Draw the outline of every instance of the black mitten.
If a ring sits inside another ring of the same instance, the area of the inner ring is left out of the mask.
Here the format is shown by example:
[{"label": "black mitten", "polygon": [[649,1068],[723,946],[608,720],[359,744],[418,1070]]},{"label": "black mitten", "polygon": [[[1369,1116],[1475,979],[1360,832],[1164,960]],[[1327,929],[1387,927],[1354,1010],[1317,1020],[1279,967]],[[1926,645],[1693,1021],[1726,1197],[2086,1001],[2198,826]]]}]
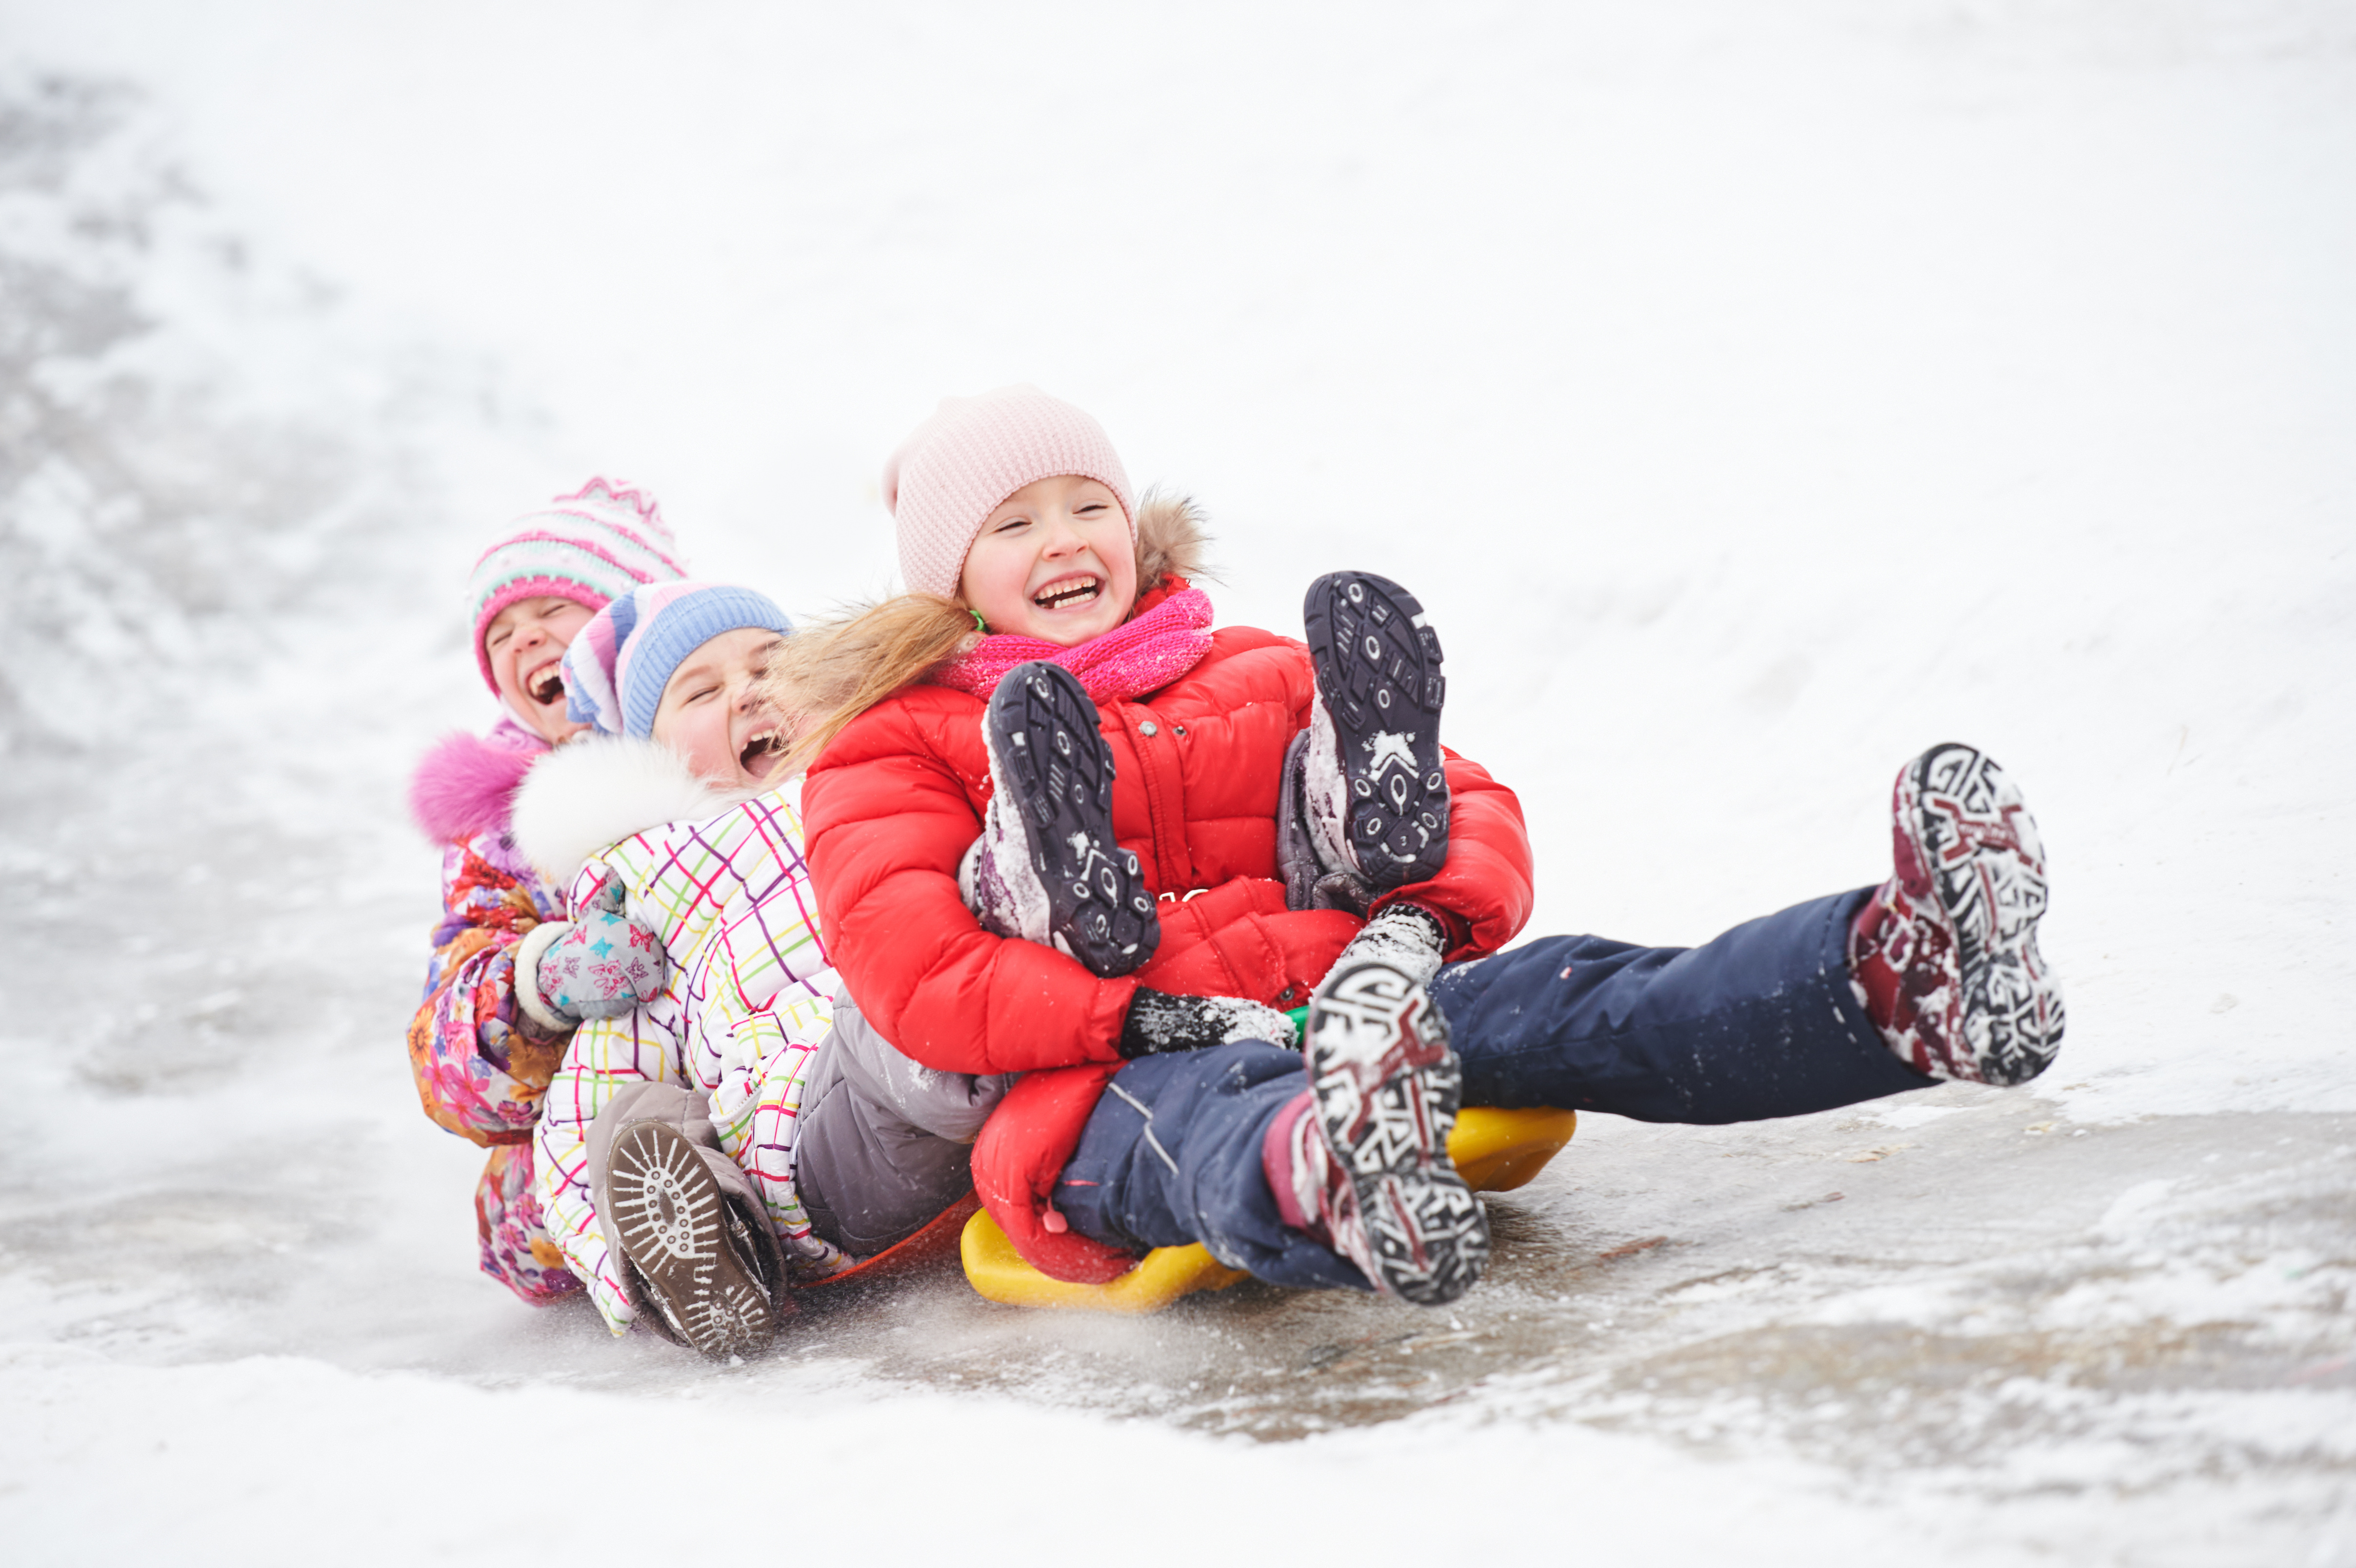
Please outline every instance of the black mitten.
[{"label": "black mitten", "polygon": [[1261,1040],[1289,1047],[1294,1040],[1293,1022],[1282,1011],[1245,998],[1168,994],[1141,986],[1135,992],[1116,1047],[1124,1059],[1215,1046],[1240,1040]]}]

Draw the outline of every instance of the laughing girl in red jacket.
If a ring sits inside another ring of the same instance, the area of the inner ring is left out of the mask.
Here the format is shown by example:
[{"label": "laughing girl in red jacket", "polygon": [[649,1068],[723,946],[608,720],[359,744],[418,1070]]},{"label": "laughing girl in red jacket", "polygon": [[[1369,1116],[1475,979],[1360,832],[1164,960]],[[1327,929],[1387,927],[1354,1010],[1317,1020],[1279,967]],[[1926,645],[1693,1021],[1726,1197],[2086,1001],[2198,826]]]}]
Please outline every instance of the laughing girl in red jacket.
[{"label": "laughing girl in red jacket", "polygon": [[[1283,1285],[1371,1286],[1424,1305],[1451,1301],[1477,1279],[1489,1247],[1482,1210],[1449,1165],[1444,1141],[1460,1103],[1589,1107],[1654,1120],[1719,1122],[1809,1112],[1957,1076],[2015,1083],[2041,1070],[2061,1036],[2061,1004],[2033,941],[2044,891],[2041,852],[2016,790],[1977,752],[1934,748],[1900,777],[1898,877],[1748,923],[1699,949],[1645,949],[1590,937],[1550,937],[1493,958],[1527,918],[1533,873],[1518,802],[1479,766],[1440,748],[1440,646],[1412,595],[1371,573],[1333,573],[1309,591],[1305,645],[1251,628],[1212,629],[1209,600],[1190,585],[1200,534],[1184,504],[1135,501],[1119,457],[1089,415],[1029,387],[946,401],[886,468],[908,594],[788,642],[771,675],[778,705],[803,717],[807,849],[834,960],[868,1018],[905,1056],[940,1072],[1022,1074],[974,1147],[975,1188],[1023,1255],[1057,1278],[1110,1280],[1147,1248],[1202,1242],[1223,1263]],[[1279,1009],[1311,1006],[1303,1051]]]}]

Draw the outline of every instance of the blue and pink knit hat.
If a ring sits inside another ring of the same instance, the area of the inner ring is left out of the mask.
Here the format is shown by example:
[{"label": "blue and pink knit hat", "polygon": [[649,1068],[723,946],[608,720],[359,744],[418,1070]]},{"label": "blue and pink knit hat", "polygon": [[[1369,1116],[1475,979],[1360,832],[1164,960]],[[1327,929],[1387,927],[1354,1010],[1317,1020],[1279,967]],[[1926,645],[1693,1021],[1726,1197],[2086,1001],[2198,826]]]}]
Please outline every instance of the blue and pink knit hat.
[{"label": "blue and pink knit hat", "polygon": [[519,517],[477,562],[466,591],[472,615],[474,647],[484,679],[498,692],[484,639],[490,623],[502,610],[521,600],[547,596],[566,598],[596,612],[637,585],[680,580],[685,573],[676,541],[652,496],[598,476],[572,495],[556,497],[549,508]]},{"label": "blue and pink knit hat", "polygon": [[771,600],[751,589],[701,581],[666,581],[635,588],[613,599],[573,637],[562,664],[570,719],[607,733],[649,738],[665,686],[681,663],[706,641],[730,631],[754,627],[789,635],[792,623]]}]

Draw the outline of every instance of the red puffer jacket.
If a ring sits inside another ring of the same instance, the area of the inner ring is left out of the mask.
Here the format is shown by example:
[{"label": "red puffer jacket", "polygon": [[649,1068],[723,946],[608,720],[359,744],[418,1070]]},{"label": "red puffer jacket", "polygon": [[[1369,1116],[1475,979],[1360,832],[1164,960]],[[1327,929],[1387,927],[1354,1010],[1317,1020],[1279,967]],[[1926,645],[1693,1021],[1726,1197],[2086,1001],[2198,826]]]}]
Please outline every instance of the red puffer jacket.
[{"label": "red puffer jacket", "polygon": [[[1144,699],[1102,705],[1099,723],[1115,756],[1114,830],[1162,899],[1162,938],[1152,961],[1130,977],[1100,978],[1055,949],[986,933],[961,902],[956,873],[980,827],[991,789],[979,698],[931,684],[903,690],[844,727],[810,770],[802,796],[808,853],[831,955],[863,1011],[905,1054],[939,1072],[1027,1074],[995,1111],[974,1150],[976,1189],[1023,1257],[1053,1276],[1096,1282],[1118,1276],[1133,1257],[1048,1225],[1052,1190],[1105,1083],[1121,1063],[1116,1046],[1133,989],[1248,997],[1284,1008],[1302,1004],[1362,923],[1337,911],[1289,912],[1276,862],[1276,815],[1284,754],[1315,702],[1312,662],[1303,645],[1253,628],[1217,631],[1211,650],[1189,674]],[[1527,918],[1534,891],[1531,854],[1517,799],[1482,768],[1450,753],[1450,856],[1440,877],[1391,893],[1452,916],[1453,959],[1484,955],[1512,940]],[[1140,606],[1184,584],[1173,578]]]}]

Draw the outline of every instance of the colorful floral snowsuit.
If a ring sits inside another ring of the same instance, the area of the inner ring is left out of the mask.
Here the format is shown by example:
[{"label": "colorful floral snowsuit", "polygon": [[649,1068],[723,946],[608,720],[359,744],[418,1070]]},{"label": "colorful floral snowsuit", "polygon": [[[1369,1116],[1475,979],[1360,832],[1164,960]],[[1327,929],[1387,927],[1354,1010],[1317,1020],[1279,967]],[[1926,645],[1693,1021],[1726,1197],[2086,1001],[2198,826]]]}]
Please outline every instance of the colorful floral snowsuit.
[{"label": "colorful floral snowsuit", "polygon": [[[434,932],[423,999],[407,1032],[412,1074],[424,1111],[436,1124],[491,1151],[476,1195],[481,1268],[530,1304],[543,1304],[580,1288],[544,1228],[533,1173],[532,1136],[541,1101],[566,1042],[541,1035],[519,1006],[513,992],[513,949],[536,924],[564,916],[563,897],[526,864],[509,841],[503,805],[493,823],[445,844],[443,870],[443,919]],[[548,748],[508,720],[478,746],[534,756]]]}]

